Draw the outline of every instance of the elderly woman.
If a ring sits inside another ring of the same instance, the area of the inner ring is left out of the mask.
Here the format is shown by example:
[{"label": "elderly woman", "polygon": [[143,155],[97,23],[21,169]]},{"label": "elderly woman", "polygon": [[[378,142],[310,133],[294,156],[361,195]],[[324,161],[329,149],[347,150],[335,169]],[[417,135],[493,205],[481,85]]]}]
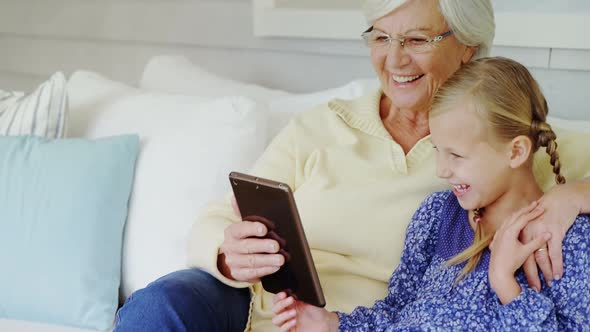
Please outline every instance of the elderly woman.
[{"label": "elderly woman", "polygon": [[[373,0],[366,3],[366,15],[371,27],[363,34],[370,49],[372,63],[381,83],[380,90],[353,101],[337,100],[300,115],[291,121],[274,140],[258,161],[252,173],[289,184],[294,192],[327,302],[327,309],[348,312],[358,305],[368,306],[386,294],[389,276],[399,263],[406,227],[418,205],[430,193],[446,187],[436,176],[433,147],[429,139],[428,113],[437,88],[457,70],[471,59],[488,56],[494,35],[494,19],[491,3],[487,0]],[[177,272],[164,277],[132,295],[119,313],[116,331],[275,331],[271,321],[273,296],[262,289],[259,279],[278,270],[285,261],[275,241],[262,238],[268,230],[261,223],[244,221],[234,212],[229,199],[226,203],[211,206],[202,219],[196,222],[191,235],[189,253],[190,265],[198,268]],[[564,172],[572,183],[549,190],[553,180],[551,168],[539,167],[534,173],[547,194],[539,201],[546,212],[525,231],[524,239],[549,231],[552,235],[548,250],[537,252],[537,262],[547,280],[561,277],[561,240],[578,214],[590,212],[590,184],[588,180],[572,182],[590,173],[589,160],[588,154],[576,156],[575,145],[561,140],[560,149]],[[535,257],[531,257],[525,265],[530,285],[540,287]]]}]

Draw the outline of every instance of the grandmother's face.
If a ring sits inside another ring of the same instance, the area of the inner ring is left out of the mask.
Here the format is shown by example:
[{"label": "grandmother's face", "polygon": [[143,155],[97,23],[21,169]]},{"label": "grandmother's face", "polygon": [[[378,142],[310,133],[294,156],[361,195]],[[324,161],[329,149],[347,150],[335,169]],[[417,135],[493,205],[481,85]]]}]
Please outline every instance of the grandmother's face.
[{"label": "grandmother's face", "polygon": [[[428,51],[418,52],[413,52],[406,48],[402,48],[398,42],[393,42],[388,49],[382,50],[371,48],[371,55],[372,63],[381,83],[382,88],[386,96],[390,99],[393,106],[404,109],[417,110],[429,110],[432,99],[440,85],[454,73],[463,64],[470,60],[475,50],[461,43],[452,35],[432,44]],[[422,36],[435,37],[450,30],[439,10],[438,5],[438,0],[409,0],[403,5],[377,21],[373,24],[374,29],[383,31],[394,37],[407,36]]]}]

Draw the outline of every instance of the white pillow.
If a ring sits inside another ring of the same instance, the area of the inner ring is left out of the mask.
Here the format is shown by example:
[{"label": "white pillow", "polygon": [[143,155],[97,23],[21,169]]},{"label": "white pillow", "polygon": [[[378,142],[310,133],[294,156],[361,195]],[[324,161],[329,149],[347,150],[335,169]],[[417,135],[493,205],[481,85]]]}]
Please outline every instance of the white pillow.
[{"label": "white pillow", "polygon": [[207,97],[221,97],[233,95],[240,95],[261,101],[265,101],[270,98],[275,98],[288,95],[288,93],[283,91],[270,89],[253,84],[249,84],[223,78],[207,71],[200,67],[193,65],[187,58],[180,56],[156,56],[150,60],[146,66],[139,86],[143,89],[154,91],[188,95],[197,95]]},{"label": "white pillow", "polygon": [[33,92],[27,95],[21,92],[12,92],[0,90],[0,135],[8,136],[31,135],[39,136],[49,138],[60,138],[64,136],[67,113],[67,104],[66,81],[63,73],[57,72],[50,77],[47,81],[43,83]]},{"label": "white pillow", "polygon": [[266,136],[266,120],[255,102],[242,97],[230,97],[209,101],[196,97],[147,93],[106,79],[96,74],[85,72],[76,72],[68,83],[71,105],[71,117],[76,126],[72,132],[80,136],[91,138],[130,133],[140,134],[142,147],[138,160],[129,216],[125,232],[123,258],[122,295],[126,297],[155,279],[170,272],[185,268],[186,256],[186,240],[192,224],[196,219],[201,208],[213,199],[220,199],[229,189],[227,175],[232,170],[247,171],[265,148]]},{"label": "white pillow", "polygon": [[239,95],[244,96],[268,103],[269,115],[269,138],[274,137],[286,124],[291,117],[299,112],[307,110],[336,98],[343,99],[353,99],[361,96],[379,87],[378,79],[355,80],[341,87],[305,94],[294,94],[245,83],[220,77],[212,74],[192,63],[183,56],[156,56],[149,61],[143,73],[140,83],[141,88],[155,91],[207,97],[217,97],[229,95]]}]

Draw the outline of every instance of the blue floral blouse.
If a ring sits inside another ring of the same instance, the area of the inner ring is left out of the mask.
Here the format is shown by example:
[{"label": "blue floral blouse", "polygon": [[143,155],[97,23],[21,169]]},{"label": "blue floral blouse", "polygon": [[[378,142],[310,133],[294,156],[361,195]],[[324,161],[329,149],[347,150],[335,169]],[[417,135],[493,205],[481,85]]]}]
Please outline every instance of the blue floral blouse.
[{"label": "blue floral blouse", "polygon": [[476,270],[455,284],[456,279],[464,265],[446,267],[445,262],[468,247],[472,242],[474,233],[469,224],[467,212],[461,208],[455,196],[449,191],[432,193],[420,206],[407,229],[405,243],[400,264],[391,276],[387,298],[375,302],[372,308],[358,307],[351,314],[338,313],[340,320],[339,331],[560,331],[565,330],[590,331],[590,216],[580,214],[563,241],[564,276],[549,287],[541,277],[543,285],[541,292],[537,293],[527,285],[524,274],[520,269],[515,275],[522,288],[521,294],[509,304],[502,305],[489,284],[488,271],[490,253],[487,249]]}]

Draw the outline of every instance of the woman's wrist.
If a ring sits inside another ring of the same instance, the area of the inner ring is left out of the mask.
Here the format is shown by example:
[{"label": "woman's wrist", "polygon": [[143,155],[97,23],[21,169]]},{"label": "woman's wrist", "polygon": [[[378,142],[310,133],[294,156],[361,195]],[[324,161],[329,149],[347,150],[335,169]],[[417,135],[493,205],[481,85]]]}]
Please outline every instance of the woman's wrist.
[{"label": "woman's wrist", "polygon": [[518,297],[522,291],[521,287],[517,282],[513,275],[502,274],[502,275],[495,274],[490,276],[490,284],[500,301],[504,305],[508,304]]}]

